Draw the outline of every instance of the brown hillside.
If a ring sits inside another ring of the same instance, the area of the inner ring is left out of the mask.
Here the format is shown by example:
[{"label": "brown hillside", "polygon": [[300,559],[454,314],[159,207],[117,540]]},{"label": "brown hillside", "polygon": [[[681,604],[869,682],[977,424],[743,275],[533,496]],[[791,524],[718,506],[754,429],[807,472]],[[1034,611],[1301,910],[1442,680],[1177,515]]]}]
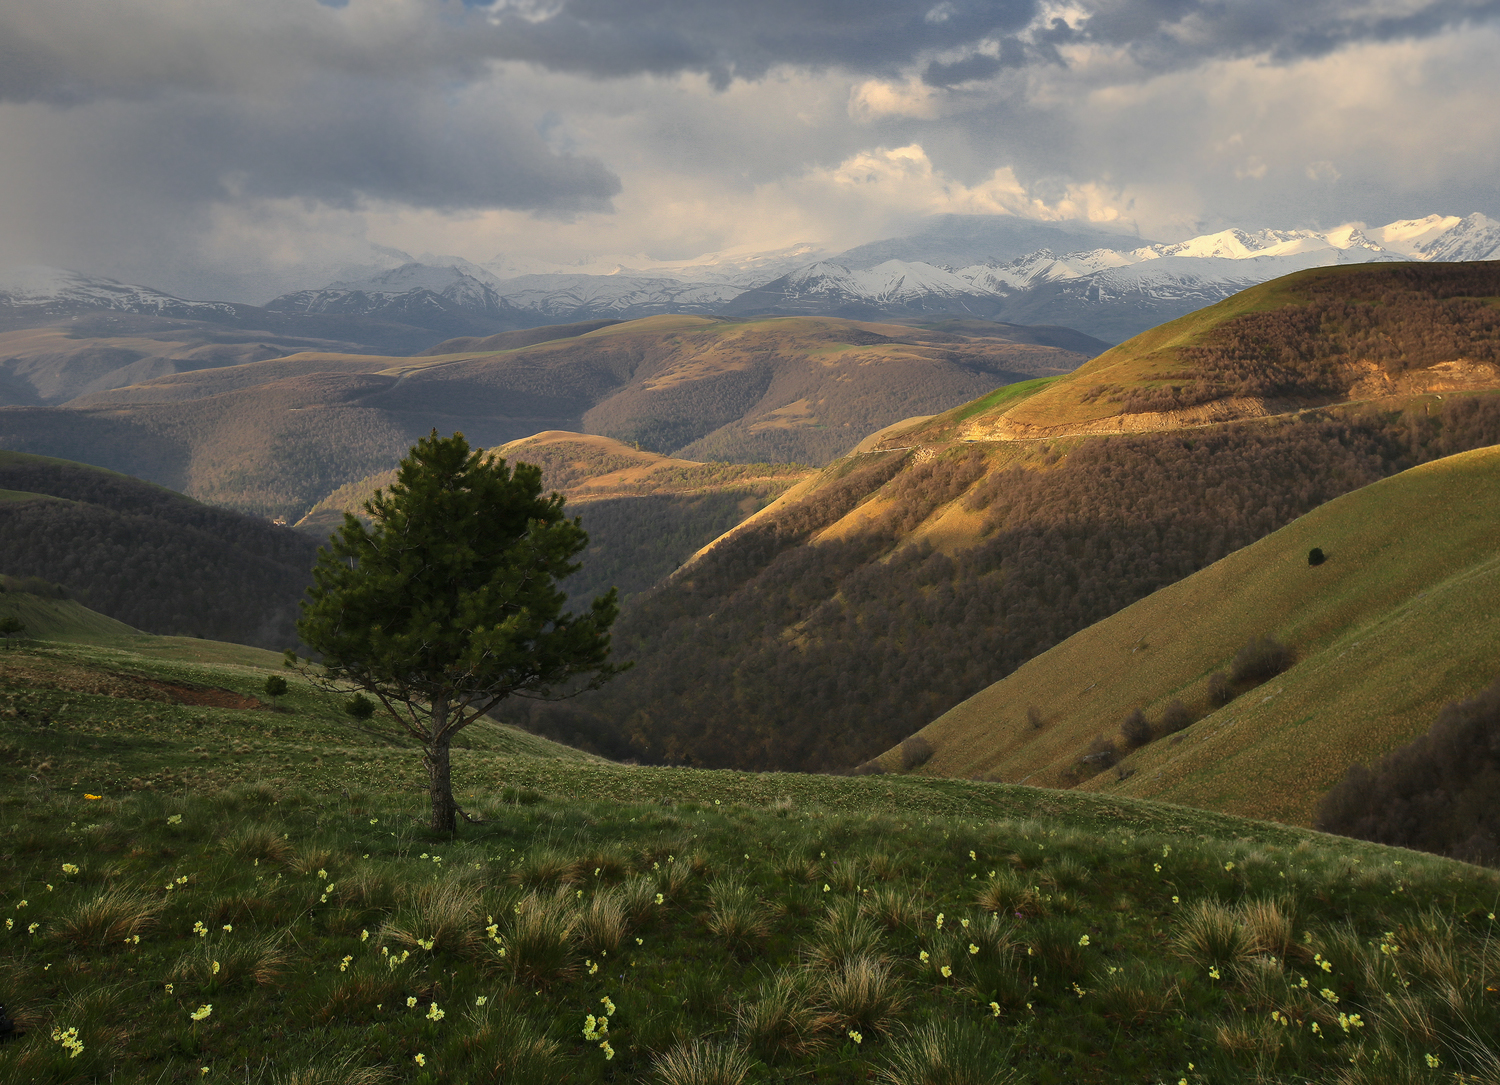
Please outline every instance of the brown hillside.
[{"label": "brown hillside", "polygon": [[[573,599],[586,600],[616,586],[624,597],[646,590],[690,558],[697,550],[773,502],[780,494],[815,472],[799,465],[697,463],[640,450],[605,437],[551,430],[492,450],[509,462],[527,462],[542,467],[544,486],[567,496],[571,513],[580,517],[591,538],[579,571],[563,585]],[[324,538],[341,524],[345,512],[357,513],[378,488],[388,487],[396,476],[392,469],[341,487],[322,501],[296,526],[300,531]]]},{"label": "brown hillside", "polygon": [[[845,458],[712,546],[622,617],[616,643],[638,666],[608,688],[561,709],[534,712],[532,726],[572,732],[583,714],[601,728],[616,720],[616,754],[744,768],[843,769],[881,751],[1071,634],[1259,539],[1338,495],[1428,460],[1500,442],[1500,382],[1456,392],[1363,396],[1353,384],[1342,402],[1308,403],[1293,397],[1288,409],[1224,421],[1153,411],[1149,430],[1094,435],[1079,424],[1131,415],[1089,394],[1105,367],[1129,390],[1158,388],[1172,343],[1230,354],[1241,332],[1218,330],[1244,314],[1311,304],[1336,286],[1355,309],[1392,296],[1388,268],[1291,275],[1129,342],[1067,376],[1009,386],[967,405],[888,432],[866,453]],[[1449,307],[1456,281],[1446,267],[1431,268],[1431,298],[1421,299],[1421,267],[1402,267],[1399,282],[1411,312],[1469,312],[1482,339],[1495,298]],[[1018,440],[998,424],[1019,415],[1049,425],[1042,401],[1053,404],[1072,436]],[[1460,360],[1451,346],[1434,348],[1401,374],[1440,374]],[[1232,357],[1220,382],[1230,400],[1241,397]],[[1465,282],[1487,288],[1493,266]]]},{"label": "brown hillside", "polygon": [[653,317],[510,349],[402,359],[308,352],[241,365],[173,375],[77,398],[65,408],[0,409],[0,446],[90,462],[160,482],[214,503],[296,520],[336,488],[390,468],[413,440],[431,430],[462,430],[475,445],[491,447],[549,430],[592,432],[689,460],[824,462],[854,446],[864,434],[919,411],[943,410],[1005,380],[1070,371],[1085,357],[1052,347],[927,330],[808,317],[733,321],[695,317]]}]

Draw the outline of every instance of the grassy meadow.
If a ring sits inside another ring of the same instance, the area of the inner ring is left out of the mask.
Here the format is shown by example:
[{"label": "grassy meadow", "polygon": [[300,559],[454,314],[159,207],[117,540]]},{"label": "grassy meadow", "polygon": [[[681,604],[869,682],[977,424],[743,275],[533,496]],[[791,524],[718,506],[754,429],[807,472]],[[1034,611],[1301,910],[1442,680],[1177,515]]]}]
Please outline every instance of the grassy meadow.
[{"label": "grassy meadow", "polygon": [[275,704],[263,689],[280,660],[250,648],[74,629],[71,640],[29,641],[0,656],[0,995],[23,1035],[0,1044],[0,1082],[894,1082],[1170,1083],[1500,1081],[1500,880],[1493,871],[1263,822],[1129,798],[910,776],[828,777],[642,768],[605,763],[498,725],[472,728],[454,759],[457,797],[476,820],[451,840],[428,833],[419,750],[382,739],[297,675]]}]

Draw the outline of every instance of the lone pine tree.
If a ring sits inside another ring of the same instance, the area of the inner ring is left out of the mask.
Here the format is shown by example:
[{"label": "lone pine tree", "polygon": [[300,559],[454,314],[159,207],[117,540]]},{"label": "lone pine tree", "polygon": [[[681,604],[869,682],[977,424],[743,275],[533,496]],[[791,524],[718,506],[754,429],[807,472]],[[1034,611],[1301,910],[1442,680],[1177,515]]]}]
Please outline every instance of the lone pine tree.
[{"label": "lone pine tree", "polygon": [[424,750],[435,831],[454,832],[457,808],[451,791],[450,748],[455,735],[510,695],[546,697],[563,688],[595,688],[624,668],[608,662],[611,626],[618,612],[616,591],[595,599],[583,615],[563,611],[565,597],[556,584],[579,568],[572,560],[589,542],[578,520],[564,517],[562,495],[542,496],[540,468],[487,458],[459,434],[443,439],[434,431],[403,458],[394,483],[363,506],[370,525],[350,514],[319,555],[297,632],[320,658],[324,683],[369,692]]}]

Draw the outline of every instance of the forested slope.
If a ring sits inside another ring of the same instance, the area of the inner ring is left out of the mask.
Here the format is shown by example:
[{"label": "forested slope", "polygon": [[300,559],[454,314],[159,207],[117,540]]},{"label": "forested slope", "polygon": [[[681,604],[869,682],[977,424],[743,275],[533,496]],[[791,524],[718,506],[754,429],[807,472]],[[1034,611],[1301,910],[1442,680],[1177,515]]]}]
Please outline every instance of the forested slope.
[{"label": "forested slope", "polygon": [[309,582],[316,542],[306,536],[230,511],[209,507],[155,485],[80,464],[15,453],[0,453],[0,488],[44,495],[0,503],[0,549],[9,575],[41,577],[61,585],[92,609],[145,632],[204,637],[279,649],[294,645],[298,600]]}]

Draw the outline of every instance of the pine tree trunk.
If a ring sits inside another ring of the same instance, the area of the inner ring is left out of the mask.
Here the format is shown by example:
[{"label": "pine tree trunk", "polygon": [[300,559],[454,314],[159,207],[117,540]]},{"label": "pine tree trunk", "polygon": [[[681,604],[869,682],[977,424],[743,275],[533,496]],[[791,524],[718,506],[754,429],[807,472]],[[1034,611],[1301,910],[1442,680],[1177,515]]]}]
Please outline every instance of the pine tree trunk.
[{"label": "pine tree trunk", "polygon": [[431,827],[433,832],[456,833],[456,806],[453,799],[451,783],[450,748],[451,736],[442,733],[448,712],[447,700],[437,699],[432,702],[431,731],[426,758],[430,783],[429,789],[432,807]]}]

